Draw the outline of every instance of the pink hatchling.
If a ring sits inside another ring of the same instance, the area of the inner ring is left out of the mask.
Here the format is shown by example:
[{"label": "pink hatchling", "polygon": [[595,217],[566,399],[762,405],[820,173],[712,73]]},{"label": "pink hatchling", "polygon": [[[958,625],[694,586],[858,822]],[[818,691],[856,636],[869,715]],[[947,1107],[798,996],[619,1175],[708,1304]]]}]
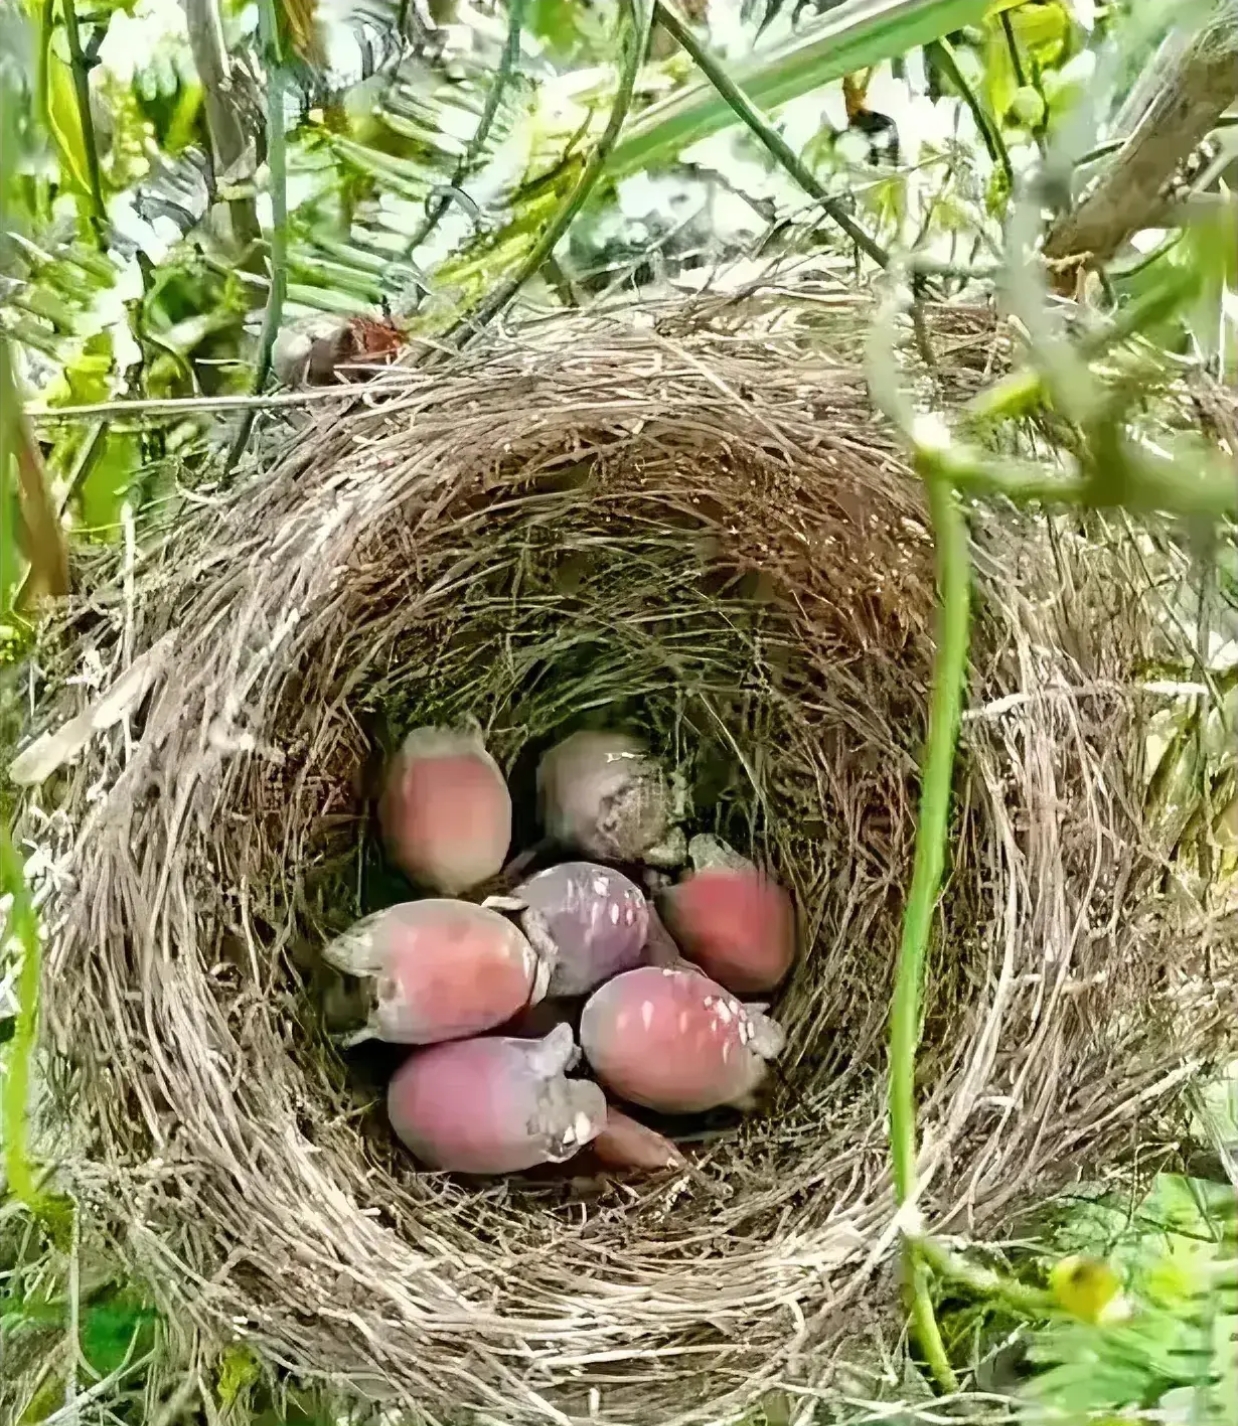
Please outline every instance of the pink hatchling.
[{"label": "pink hatchling", "polygon": [[333,967],[368,982],[370,1014],[367,1030],[356,1038],[372,1037],[395,1043],[430,1044],[471,1036],[500,1025],[545,995],[551,968],[516,926],[492,909],[447,899],[430,899],[399,904],[365,918],[326,947],[323,956]]},{"label": "pink hatchling", "polygon": [[608,1104],[606,1125],[590,1146],[597,1158],[607,1166],[652,1171],[680,1167],[686,1162],[677,1147],[667,1138]]},{"label": "pink hatchling", "polygon": [[394,1074],[388,1089],[387,1112],[396,1135],[428,1167],[472,1174],[495,1174],[521,1171],[541,1164],[564,1162],[600,1133],[606,1122],[605,1097],[598,1086],[588,1081],[566,1079],[565,1072],[579,1055],[568,1026],[560,1026],[540,1041],[500,1037],[464,1040],[436,1046],[415,1054]]},{"label": "pink hatchling", "polygon": [[517,888],[512,901],[522,904],[521,924],[532,945],[554,964],[548,993],[555,996],[583,995],[616,973],[640,965],[649,927],[649,911],[643,892],[623,874],[592,862],[567,862],[538,873]]},{"label": "pink hatchling", "polygon": [[658,904],[663,918],[685,957],[736,994],[755,994],[774,989],[787,974],[795,955],[795,915],[788,893],[764,872],[711,838],[693,837],[689,851],[697,870],[663,893]]},{"label": "pink hatchling", "polygon": [[390,766],[379,805],[379,817],[390,856],[405,873],[419,883],[444,894],[456,895],[499,873],[504,863],[512,834],[512,802],[503,774],[477,734],[434,728],[419,728],[410,733]]},{"label": "pink hatchling", "polygon": [[750,1107],[766,1071],[766,1061],[780,1052],[785,1038],[778,1024],[753,1007],[747,1007],[706,976],[693,971],[647,966],[623,973],[594,992],[583,1010],[579,1039],[587,1059],[601,1081],[615,1095],[665,1113],[694,1113],[721,1106]]}]

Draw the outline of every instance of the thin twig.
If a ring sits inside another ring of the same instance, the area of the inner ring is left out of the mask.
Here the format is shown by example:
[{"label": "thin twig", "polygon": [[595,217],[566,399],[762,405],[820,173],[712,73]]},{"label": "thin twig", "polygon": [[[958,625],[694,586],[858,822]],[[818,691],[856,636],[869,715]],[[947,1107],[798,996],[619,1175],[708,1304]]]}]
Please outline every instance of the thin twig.
[{"label": "thin twig", "polygon": [[1017,86],[1022,89],[1028,85],[1017,40],[1008,11],[1003,10],[1000,15],[1000,19],[1007,45]]},{"label": "thin twig", "polygon": [[484,299],[475,310],[457,321],[447,335],[463,347],[504,309],[551,255],[602,176],[607,160],[617,141],[630,108],[640,66],[648,49],[653,17],[653,0],[626,0],[624,8],[630,15],[627,40],[616,97],[605,129],[571,192],[552,217],[535,246],[515,273]]},{"label": "thin twig", "polygon": [[997,122],[987,111],[962,74],[949,41],[943,38],[933,43],[932,50],[972,114],[983,142],[992,160],[1001,168],[1009,188],[1013,189],[1014,179],[1012,164]]},{"label": "thin twig", "polygon": [[[358,391],[355,387],[340,386],[288,392],[277,391],[262,395],[242,394],[212,397],[154,398],[121,399],[52,408],[38,407],[29,409],[26,414],[30,420],[43,424],[108,417],[119,421],[132,416],[168,415],[173,418],[235,410],[257,411],[315,405],[325,399],[358,400]],[[406,390],[407,380],[379,380],[365,384],[364,393],[366,397],[392,390]]]},{"label": "thin twig", "polygon": [[727,72],[700,42],[690,28],[670,7],[665,0],[656,0],[657,20],[681,46],[726,102],[780,164],[821,206],[823,210],[863,252],[884,269],[889,266],[889,254],[850,215],[839,201],[834,198],[778,132],[774,129]]},{"label": "thin twig", "polygon": [[89,66],[83,52],[74,0],[61,0],[76,101],[86,161],[92,211],[92,227],[97,243],[102,250],[105,246],[107,211],[103,193],[97,145],[90,103],[89,82]]},{"label": "thin twig", "polygon": [[[261,395],[271,371],[272,353],[282,319],[288,281],[287,264],[287,184],[284,97],[285,80],[275,0],[258,0],[259,30],[267,71],[267,160],[272,216],[270,251],[271,277],[260,340],[254,384],[254,394]],[[252,407],[245,411],[226,459],[224,473],[230,474],[247,445],[256,413]]]},{"label": "thin twig", "polygon": [[516,67],[520,53],[522,29],[527,0],[509,0],[507,35],[497,74],[488,91],[485,105],[474,134],[458,162],[446,191],[428,212],[422,224],[409,241],[405,250],[406,257],[410,257],[428,238],[451,206],[453,190],[460,190],[485,146],[498,113],[501,101]]},{"label": "thin twig", "polygon": [[[934,532],[939,589],[938,638],[911,886],[906,904],[891,1012],[888,1097],[890,1134],[895,1194],[900,1206],[914,1202],[917,1190],[915,1076],[925,963],[944,868],[956,748],[969,643],[970,599],[970,556],[967,525],[952,484],[926,455],[920,459]],[[934,1376],[944,1391],[956,1391],[958,1385],[944,1350],[934,1316],[925,1271],[913,1240],[905,1241],[908,1282],[917,1334]]]},{"label": "thin twig", "polygon": [[[247,139],[240,103],[240,91],[232,73],[217,0],[182,0],[190,49],[203,94],[205,117],[211,152],[213,180],[217,186],[225,176],[231,189],[251,182],[254,163],[246,161],[253,151],[252,139]],[[227,199],[233,242],[252,261],[261,235],[252,188],[243,195]]]}]

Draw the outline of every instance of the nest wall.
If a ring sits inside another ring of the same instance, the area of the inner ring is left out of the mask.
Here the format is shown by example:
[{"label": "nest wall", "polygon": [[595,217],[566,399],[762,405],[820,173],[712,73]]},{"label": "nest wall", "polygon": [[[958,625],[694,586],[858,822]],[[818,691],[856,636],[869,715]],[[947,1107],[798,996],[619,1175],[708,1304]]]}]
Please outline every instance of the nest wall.
[{"label": "nest wall", "polygon": [[[427,1421],[670,1423],[737,1420],[774,1386],[810,1397],[829,1386],[831,1353],[863,1296],[886,1292],[880,1270],[895,1237],[884,1128],[885,1019],[911,858],[933,648],[934,554],[918,483],[869,405],[856,351],[867,308],[804,291],[719,303],[542,322],[433,372],[393,371],[350,404],[325,403],[280,458],[225,498],[192,503],[133,585],[92,599],[75,629],[105,681],[144,661],[150,691],[132,720],[97,739],[54,791],[64,852],[49,902],[48,1029],[55,1092],[85,1145],[64,1172],[178,1322],[253,1343],[277,1363],[410,1405]],[[637,720],[669,759],[693,767],[701,820],[770,862],[796,893],[804,951],[774,1007],[789,1033],[782,1074],[766,1111],[699,1145],[689,1174],[602,1188],[566,1180],[474,1186],[415,1171],[321,1031],[311,970],[315,946],[355,911],[376,727],[475,717],[514,778],[544,743],[588,718]],[[1200,927],[1164,890],[1164,863],[1141,821],[1143,707],[1131,684],[1163,639],[1132,594],[1124,542],[1080,524],[974,510],[975,634],[948,881],[931,958],[921,1059],[923,1211],[940,1227],[976,1231],[1122,1145],[1215,1041],[1219,1021],[1205,1005],[1189,1014]],[[994,354],[988,319],[949,310],[933,317],[956,386],[972,385]],[[63,717],[83,692],[63,687],[44,714]]]}]

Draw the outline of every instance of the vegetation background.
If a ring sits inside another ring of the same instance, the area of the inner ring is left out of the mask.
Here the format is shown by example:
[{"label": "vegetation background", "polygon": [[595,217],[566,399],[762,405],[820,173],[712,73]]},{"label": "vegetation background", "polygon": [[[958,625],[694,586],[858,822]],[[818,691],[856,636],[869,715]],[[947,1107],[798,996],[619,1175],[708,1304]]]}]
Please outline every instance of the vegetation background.
[{"label": "vegetation background", "polygon": [[[482,325],[533,312],[741,281],[778,256],[799,255],[861,286],[891,267],[936,295],[986,301],[996,289],[1022,323],[1044,384],[1061,404],[1071,351],[1115,353],[1112,380],[1201,368],[1223,383],[1238,380],[1238,79],[1238,12],[1228,0],[846,0],[701,0],[658,8],[650,45],[634,43],[649,5],[543,0],[0,0],[0,721],[15,746],[42,616],[93,558],[122,558],[201,490],[218,496],[280,437],[265,419],[274,372],[295,388],[307,360],[382,352],[383,333],[459,345]],[[959,1389],[946,1390],[914,1337],[857,1352],[824,1419],[993,1418],[1238,1421],[1238,1112],[1233,1079],[1214,1066],[1184,1096],[1182,1142],[1132,1145],[1132,1161],[967,1256],[926,1244],[936,1316]],[[0,1421],[18,1423],[328,1422],[379,1419],[372,1408],[233,1349],[193,1359],[172,1391],[152,1365],[185,1343],[109,1260],[79,1254],[76,1208],[60,1203],[42,1167],[56,1146],[28,1141],[37,1094],[38,923],[25,878],[40,849],[14,846],[6,830],[0,848],[0,1060],[4,1177],[0,1181]],[[1174,780],[1207,778],[1218,812],[1196,864],[1198,895],[1231,896],[1238,832],[1233,719],[1238,709],[1238,558],[1232,473],[1209,484],[1216,438],[1147,466],[1082,464],[1082,500],[1179,510],[1196,545],[1211,612],[1195,626],[1196,665],[1164,672],[1183,686],[1156,732],[1153,783],[1172,811]],[[1063,354],[1041,320],[1047,284],[1103,320]],[[1029,296],[1017,279],[1029,221],[1051,261]],[[991,466],[979,486],[1013,490]],[[926,475],[931,452],[907,429]]]}]

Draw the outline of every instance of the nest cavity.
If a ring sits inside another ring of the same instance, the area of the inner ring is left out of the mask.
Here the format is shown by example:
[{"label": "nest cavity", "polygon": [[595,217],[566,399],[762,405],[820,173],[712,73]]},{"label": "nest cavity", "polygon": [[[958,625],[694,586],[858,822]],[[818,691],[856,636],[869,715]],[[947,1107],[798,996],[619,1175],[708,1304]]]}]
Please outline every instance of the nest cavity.
[{"label": "nest cavity", "polygon": [[[881,1269],[895,1236],[884,1118],[886,1021],[913,845],[934,646],[935,554],[919,483],[870,404],[858,352],[869,309],[861,300],[809,288],[535,323],[432,369],[397,369],[316,407],[283,453],[225,496],[193,500],[137,574],[82,610],[75,633],[104,682],[144,659],[147,698],[127,721],[96,738],[56,789],[66,850],[50,905],[49,1014],[58,1101],[79,1129],[67,1174],[177,1322],[416,1409],[425,1421],[716,1423],[739,1419],[774,1389],[810,1396],[824,1389],[857,1298],[897,1300]],[[789,1042],[768,1108],[702,1135],[689,1173],[600,1185],[532,1178],[478,1186],[417,1172],[385,1128],[372,1090],[324,1036],[311,965],[323,938],[377,898],[368,794],[377,749],[409,725],[477,719],[523,804],[535,755],[563,733],[591,724],[639,728],[686,780],[695,830],[716,831],[774,868],[797,898],[803,952],[774,1005]],[[1217,1027],[1213,1014],[1181,1014],[1200,940],[1144,819],[1146,701],[1133,684],[1166,639],[1132,587],[1128,541],[1091,523],[973,509],[974,637],[944,898],[933,930],[920,1061],[922,1211],[941,1229],[979,1230],[1121,1144],[1166,1098]],[[985,314],[943,309],[930,317],[949,395],[970,392],[999,353]],[[47,719],[81,706],[81,682],[47,698]]]}]

